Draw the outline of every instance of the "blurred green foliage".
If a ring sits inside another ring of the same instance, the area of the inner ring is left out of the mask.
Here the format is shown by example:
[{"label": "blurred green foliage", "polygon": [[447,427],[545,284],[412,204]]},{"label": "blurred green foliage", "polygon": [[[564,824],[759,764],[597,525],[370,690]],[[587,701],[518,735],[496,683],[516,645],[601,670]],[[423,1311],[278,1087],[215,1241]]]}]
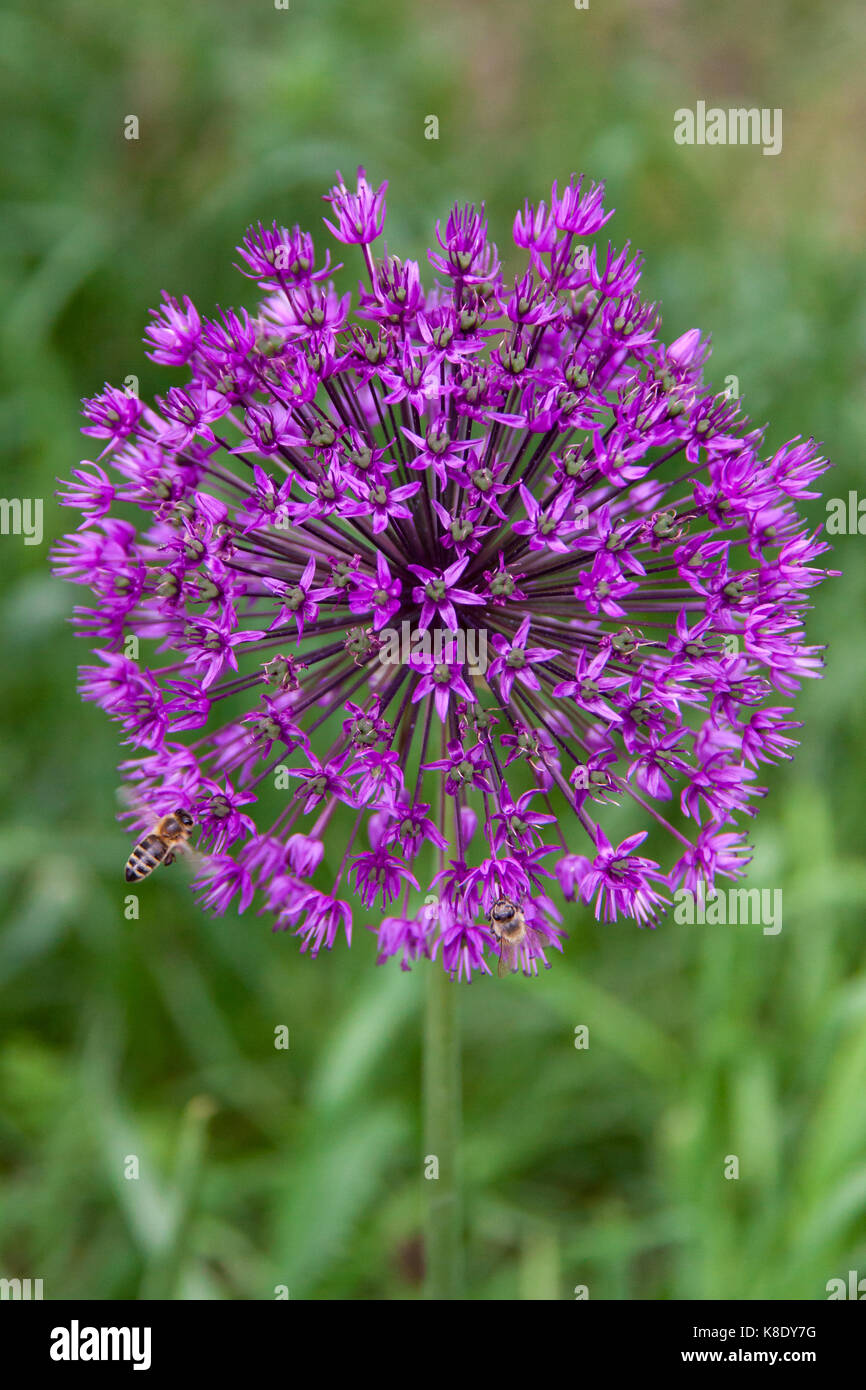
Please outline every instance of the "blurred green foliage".
[{"label": "blurred green foliage", "polygon": [[[313,964],[255,914],[212,921],[194,909],[180,872],[151,880],[136,924],[122,918],[124,835],[114,822],[116,731],[75,693],[75,666],[85,655],[66,624],[75,592],[48,575],[47,544],[69,525],[51,493],[82,455],[77,399],[135,372],[146,396],[168,379],[142,355],[141,330],[162,289],[190,294],[201,310],[249,301],[250,287],[232,268],[234,244],[253,219],[317,227],[335,167],[390,179],[388,243],[422,259],[435,221],[456,200],[484,201],[501,248],[515,209],[576,169],[606,180],[617,215],[608,230],[647,253],[644,292],[662,303],[669,339],[695,324],[714,334],[713,379],[737,374],[748,411],[776,446],[795,433],[816,434],[837,463],[830,494],[861,486],[864,427],[863,96],[866,20],[855,0],[709,4],[541,0],[411,3],[329,0],[181,5],[168,1],[65,0],[49,8],[8,0],[0,15],[5,180],[0,224],[3,495],[46,498],[45,546],[2,537],[2,827],[0,831],[0,1275],[43,1277],[46,1297],[270,1298],[280,1284],[295,1298],[414,1298],[420,1290],[423,1146],[419,1118],[421,970],[375,969],[371,934]],[[866,971],[863,964],[863,611],[866,541],[847,537],[835,552],[844,577],[827,583],[810,623],[813,640],[829,642],[827,679],[802,695],[803,747],[796,763],[770,772],[750,883],[784,888],[784,929],[666,925],[653,934],[573,913],[565,958],[540,980],[463,986],[467,1285],[470,1298],[569,1298],[584,1283],[594,1299],[823,1298],[827,1279],[866,1266]],[[784,108],[784,152],[675,146],[672,112],[696,103]],[[125,115],[139,115],[140,140],[123,140]],[[724,1180],[727,1154],[739,1155],[740,1180]],[[290,1050],[273,1048],[277,1025],[290,1028]],[[439,141],[423,138],[428,114],[440,118]],[[580,1023],[591,1030],[588,1051],[572,1045]],[[139,1156],[139,1180],[124,1177],[126,1156]]]}]

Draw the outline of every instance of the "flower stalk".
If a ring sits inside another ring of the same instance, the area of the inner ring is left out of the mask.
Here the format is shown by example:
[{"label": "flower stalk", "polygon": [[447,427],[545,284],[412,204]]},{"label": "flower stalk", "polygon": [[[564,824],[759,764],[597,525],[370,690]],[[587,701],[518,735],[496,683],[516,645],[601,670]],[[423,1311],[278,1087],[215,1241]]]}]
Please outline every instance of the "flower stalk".
[{"label": "flower stalk", "polygon": [[429,1300],[456,1300],[462,1297],[463,1265],[462,1232],[461,1133],[462,1101],[461,1054],[458,1009],[459,994],[445,972],[431,963],[426,969],[426,989],[424,1039],[424,1115],[426,1196],[427,1200],[425,1254],[425,1298]]}]

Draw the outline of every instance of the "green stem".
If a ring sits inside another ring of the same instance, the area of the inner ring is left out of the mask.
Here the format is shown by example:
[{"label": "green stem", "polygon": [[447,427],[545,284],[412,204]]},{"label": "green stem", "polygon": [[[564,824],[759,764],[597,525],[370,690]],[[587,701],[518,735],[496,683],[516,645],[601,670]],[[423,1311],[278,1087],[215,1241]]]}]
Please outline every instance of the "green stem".
[{"label": "green stem", "polygon": [[[463,1296],[462,1241],[462,1202],[460,1148],[461,1141],[462,1091],[458,1006],[459,986],[445,970],[442,953],[427,964],[426,1006],[424,1036],[424,1112],[425,1178],[427,1182],[427,1222],[425,1252],[426,1279],[425,1296],[428,1300],[460,1300]],[[443,778],[440,787],[440,818],[449,847],[433,852],[433,863],[442,873],[448,857],[456,848],[456,816],[454,799],[446,795]],[[446,750],[446,727],[442,724],[442,757]]]},{"label": "green stem", "polygon": [[424,1049],[425,1173],[430,1171],[432,1157],[438,1161],[438,1177],[428,1178],[425,1298],[433,1300],[458,1300],[462,1298],[462,1213],[459,1152],[461,1135],[461,1086],[460,1043],[457,1012],[459,988],[442,967],[441,959],[428,964]]}]

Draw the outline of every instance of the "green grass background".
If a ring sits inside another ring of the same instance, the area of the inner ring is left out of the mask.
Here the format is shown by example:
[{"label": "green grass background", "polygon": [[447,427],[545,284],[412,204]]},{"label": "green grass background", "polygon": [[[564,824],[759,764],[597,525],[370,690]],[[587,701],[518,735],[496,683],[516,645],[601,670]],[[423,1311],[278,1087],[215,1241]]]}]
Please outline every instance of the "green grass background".
[{"label": "green grass background", "polygon": [[[697,324],[714,335],[713,379],[736,373],[749,412],[776,446],[795,433],[816,434],[836,462],[829,495],[864,487],[864,13],[856,3],[596,1],[580,12],[567,0],[295,1],[283,12],[262,0],[6,3],[0,13],[0,88],[4,105],[0,377],[4,496],[46,498],[46,545],[0,537],[3,631],[0,890],[0,1276],[42,1277],[46,1297],[270,1298],[280,1284],[296,1299],[416,1298],[424,1192],[419,1094],[423,970],[377,969],[371,933],[313,964],[254,914],[214,921],[196,911],[179,873],[151,880],[137,924],[122,918],[124,835],[114,820],[116,730],[75,695],[75,664],[86,655],[66,623],[76,591],[47,574],[47,542],[69,526],[51,492],[87,450],[78,436],[77,399],[135,372],[146,396],[169,379],[143,356],[141,330],[162,289],[191,295],[202,311],[250,301],[250,287],[232,268],[235,241],[259,217],[318,228],[335,167],[390,180],[389,246],[420,258],[453,200],[485,200],[496,240],[507,247],[514,209],[576,170],[607,179],[614,237],[646,252],[645,293],[662,304],[668,339]],[[827,1279],[866,1268],[866,1046],[863,639],[866,539],[849,537],[835,551],[845,577],[827,583],[809,624],[813,640],[829,642],[827,677],[802,695],[803,747],[796,763],[769,772],[770,793],[756,824],[752,884],[784,888],[784,930],[770,938],[755,927],[603,927],[573,911],[566,957],[540,980],[463,986],[467,1296],[477,1299],[564,1299],[585,1283],[592,1299],[824,1298]],[[768,159],[755,148],[682,148],[673,143],[673,110],[697,102],[784,109],[784,152]],[[123,140],[125,115],[140,116],[140,141]],[[590,1049],[574,1050],[574,1027],[589,1025]],[[739,1156],[740,1180],[723,1178],[728,1154]],[[272,1045],[279,1024],[290,1028],[289,1052]],[[125,1156],[139,1156],[139,1180],[124,1178]],[[439,141],[423,138],[429,114],[440,119]]]}]

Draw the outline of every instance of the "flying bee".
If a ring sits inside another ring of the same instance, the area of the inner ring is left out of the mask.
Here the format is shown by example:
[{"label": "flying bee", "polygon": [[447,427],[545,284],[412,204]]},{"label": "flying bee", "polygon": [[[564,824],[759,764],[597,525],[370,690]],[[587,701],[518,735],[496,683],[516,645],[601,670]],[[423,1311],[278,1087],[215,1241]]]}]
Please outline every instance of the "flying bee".
[{"label": "flying bee", "polygon": [[492,905],[489,915],[490,928],[500,947],[498,973],[500,977],[518,970],[520,947],[527,937],[528,929],[523,911],[511,900],[505,897],[499,897]]},{"label": "flying bee", "polygon": [[161,863],[168,865],[174,861],[176,851],[184,846],[195,823],[194,818],[185,810],[180,808],[160,818],[149,832],[135,845],[126,863],[125,876],[128,883],[146,878]]}]

